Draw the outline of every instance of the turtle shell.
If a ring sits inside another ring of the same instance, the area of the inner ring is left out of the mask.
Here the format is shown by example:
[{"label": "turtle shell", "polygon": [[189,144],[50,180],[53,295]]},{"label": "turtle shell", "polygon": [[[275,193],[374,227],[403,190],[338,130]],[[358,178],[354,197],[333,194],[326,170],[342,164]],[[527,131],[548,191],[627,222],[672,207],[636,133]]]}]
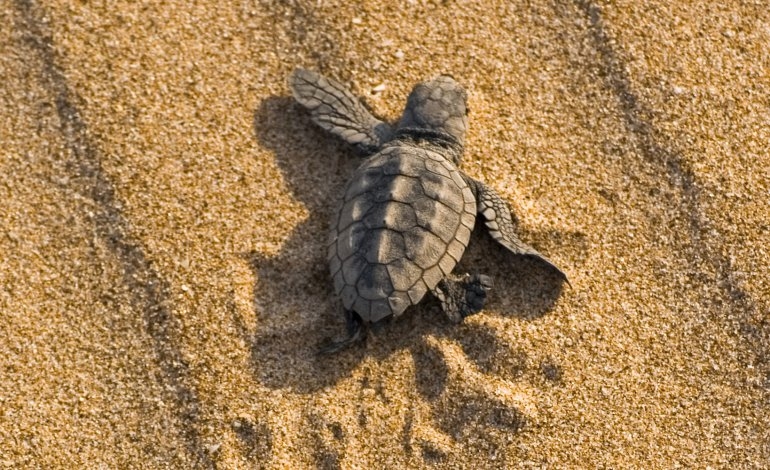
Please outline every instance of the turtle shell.
[{"label": "turtle shell", "polygon": [[343,202],[332,222],[328,252],[328,258],[336,292],[341,298],[345,308],[357,312],[365,322],[375,322],[390,315],[399,316],[408,306],[416,304],[446,276],[450,274],[467,247],[476,217],[476,203],[473,193],[456,167],[439,153],[422,148],[393,146],[385,149],[367,160],[359,167],[346,187]]}]

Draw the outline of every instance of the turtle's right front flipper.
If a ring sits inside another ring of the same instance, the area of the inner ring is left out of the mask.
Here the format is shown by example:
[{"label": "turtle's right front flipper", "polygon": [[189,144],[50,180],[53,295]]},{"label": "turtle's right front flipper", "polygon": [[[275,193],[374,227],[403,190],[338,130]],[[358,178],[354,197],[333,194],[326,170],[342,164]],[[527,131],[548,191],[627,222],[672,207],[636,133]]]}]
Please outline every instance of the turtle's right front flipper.
[{"label": "turtle's right front flipper", "polygon": [[357,150],[365,155],[375,153],[392,136],[392,128],[387,124],[375,118],[353,94],[338,82],[314,72],[303,69],[296,69],[289,78],[289,83],[294,97],[299,103],[310,111],[313,121],[322,128],[340,137],[347,142],[355,146]]},{"label": "turtle's right front flipper", "polygon": [[495,190],[481,182],[466,176],[465,178],[477,199],[477,213],[485,219],[485,224],[490,234],[495,240],[514,254],[533,257],[541,260],[551,267],[563,277],[565,281],[569,284],[566,274],[552,261],[527,244],[520,240],[514,230],[514,223],[508,205],[504,200]]}]

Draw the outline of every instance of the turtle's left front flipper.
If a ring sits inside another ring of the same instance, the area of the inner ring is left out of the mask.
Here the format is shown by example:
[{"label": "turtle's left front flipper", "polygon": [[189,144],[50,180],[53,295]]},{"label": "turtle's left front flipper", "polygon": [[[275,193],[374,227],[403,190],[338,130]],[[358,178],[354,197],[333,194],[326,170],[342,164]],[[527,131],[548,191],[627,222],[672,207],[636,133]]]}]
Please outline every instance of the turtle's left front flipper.
[{"label": "turtle's left front flipper", "polygon": [[313,121],[325,130],[338,136],[355,147],[360,152],[365,155],[369,155],[378,151],[384,143],[392,137],[392,129],[389,125],[374,117],[354,95],[344,86],[338,82],[315,72],[303,69],[296,69],[289,78],[289,83],[294,97],[299,103],[310,111]]},{"label": "turtle's left front flipper", "polygon": [[466,176],[466,180],[474,191],[477,201],[478,214],[485,219],[485,224],[491,236],[499,243],[515,254],[535,257],[546,263],[558,272],[568,282],[566,274],[553,262],[533,248],[519,239],[514,230],[514,223],[508,205],[496,191],[483,183]]}]

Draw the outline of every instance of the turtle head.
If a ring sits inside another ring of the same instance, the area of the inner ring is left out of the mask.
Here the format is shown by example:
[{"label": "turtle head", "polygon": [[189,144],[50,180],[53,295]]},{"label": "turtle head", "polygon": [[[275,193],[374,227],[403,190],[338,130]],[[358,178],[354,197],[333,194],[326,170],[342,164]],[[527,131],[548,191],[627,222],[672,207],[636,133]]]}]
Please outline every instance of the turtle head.
[{"label": "turtle head", "polygon": [[413,89],[408,98],[406,108],[398,125],[399,129],[414,128],[432,131],[451,136],[462,146],[464,142],[467,125],[467,95],[463,87],[450,76],[443,75],[435,79],[417,84]]}]

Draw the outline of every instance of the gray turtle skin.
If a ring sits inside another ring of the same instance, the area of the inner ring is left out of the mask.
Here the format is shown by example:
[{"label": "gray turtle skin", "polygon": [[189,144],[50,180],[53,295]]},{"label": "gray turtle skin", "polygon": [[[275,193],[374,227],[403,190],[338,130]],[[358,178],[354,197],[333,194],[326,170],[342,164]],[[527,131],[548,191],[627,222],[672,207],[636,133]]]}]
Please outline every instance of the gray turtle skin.
[{"label": "gray turtle skin", "polygon": [[410,305],[416,305],[429,291],[437,297],[449,319],[456,323],[482,309],[493,280],[484,275],[453,276],[452,272],[468,245],[477,216],[481,215],[492,237],[513,253],[535,257],[547,263],[566,280],[566,276],[554,263],[517,238],[509,207],[497,192],[459,170],[467,124],[466,92],[452,77],[444,76],[416,85],[409,96],[402,116],[395,129],[373,116],[353,94],[338,82],[311,71],[298,69],[288,78],[295,100],[310,111],[311,119],[322,128],[351,144],[366,158],[347,184],[342,202],[331,224],[327,257],[335,289],[345,308],[349,337],[326,348],[323,352],[334,352],[362,339],[365,325],[400,316]]}]

